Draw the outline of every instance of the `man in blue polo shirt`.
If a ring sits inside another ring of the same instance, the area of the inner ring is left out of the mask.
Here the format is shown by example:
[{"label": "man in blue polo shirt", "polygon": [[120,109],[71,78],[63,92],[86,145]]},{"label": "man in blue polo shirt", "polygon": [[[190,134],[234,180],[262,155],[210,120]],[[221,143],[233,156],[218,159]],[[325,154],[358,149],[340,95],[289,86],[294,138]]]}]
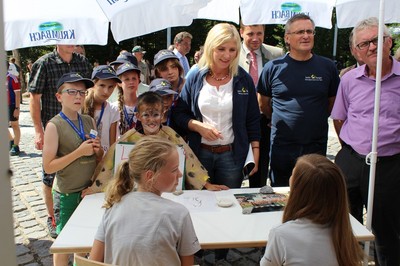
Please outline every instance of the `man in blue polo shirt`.
[{"label": "man in blue polo shirt", "polygon": [[260,108],[264,114],[271,117],[272,126],[271,131],[270,174],[273,186],[288,186],[288,182],[297,158],[304,154],[317,153],[326,156],[328,135],[328,118],[334,102],[339,82],[338,72],[334,63],[330,60],[312,53],[314,43],[315,25],[312,19],[304,14],[297,14],[287,21],[285,28],[285,40],[290,52],[284,57],[270,61],[266,64],[261,74],[257,89],[259,96]]}]

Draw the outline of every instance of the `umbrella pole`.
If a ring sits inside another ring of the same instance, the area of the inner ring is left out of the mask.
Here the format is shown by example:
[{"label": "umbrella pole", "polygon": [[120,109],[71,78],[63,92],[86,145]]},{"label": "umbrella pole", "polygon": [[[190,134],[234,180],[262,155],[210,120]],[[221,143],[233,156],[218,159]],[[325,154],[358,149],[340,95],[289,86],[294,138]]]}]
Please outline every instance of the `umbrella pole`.
[{"label": "umbrella pole", "polygon": [[[8,141],[3,141],[0,146],[1,153],[0,158],[0,208],[5,215],[1,215],[0,220],[0,238],[2,241],[2,246],[0,249],[0,255],[3,265],[16,265],[16,252],[14,240],[12,206],[11,183],[10,179],[12,173],[10,169],[8,151]],[[0,55],[1,67],[0,66],[1,71],[0,76],[1,84],[5,84],[7,71],[5,62],[6,62],[4,43],[4,31],[3,8],[3,0],[0,3],[0,21],[1,25],[0,30],[0,34],[3,38],[0,42],[0,50],[3,51]],[[6,90],[2,89],[0,92],[0,99],[2,99],[2,107],[0,111],[1,123],[0,129],[2,136],[8,130],[7,126],[5,101],[6,97]]]},{"label": "umbrella pole", "polygon": [[[372,137],[372,150],[366,158],[366,163],[370,164],[370,168],[368,197],[367,216],[367,220],[366,225],[367,229],[371,231],[372,225],[373,204],[374,200],[375,176],[376,172],[377,154],[377,141],[378,135],[379,115],[380,105],[381,83],[382,68],[383,46],[383,40],[384,18],[384,0],[380,0],[379,17],[378,42],[376,77],[375,101],[374,106],[373,134]],[[364,265],[369,264],[366,261],[369,255],[369,242],[367,242],[364,251],[366,255],[364,261]]]},{"label": "umbrella pole", "polygon": [[337,61],[336,63],[337,48],[337,44],[338,32],[338,28],[337,23],[335,23],[334,34],[333,46],[333,50],[332,52],[333,58],[332,58],[335,62],[336,65]]},{"label": "umbrella pole", "polygon": [[166,49],[168,49],[168,48],[171,44],[171,27],[168,27],[167,30],[167,44]]}]

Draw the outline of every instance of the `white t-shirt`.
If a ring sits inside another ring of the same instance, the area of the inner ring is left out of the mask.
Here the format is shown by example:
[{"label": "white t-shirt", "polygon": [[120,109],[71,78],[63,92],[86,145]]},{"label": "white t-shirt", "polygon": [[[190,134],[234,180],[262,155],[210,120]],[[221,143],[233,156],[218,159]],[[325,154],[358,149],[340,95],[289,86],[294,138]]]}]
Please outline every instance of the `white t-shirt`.
[{"label": "white t-shirt", "polygon": [[[130,106],[124,105],[126,112],[126,117],[124,110],[122,110],[123,114],[125,117],[125,124],[126,130],[129,130],[128,121],[129,120],[131,120],[133,127],[131,128],[135,128],[135,126],[138,121],[136,115],[137,111],[135,106]],[[118,101],[115,102],[111,103],[111,106],[115,107],[118,110],[118,114],[120,118],[119,103]],[[118,140],[121,135],[120,132],[120,125],[121,121],[119,120],[117,127],[117,138]]]},{"label": "white t-shirt", "polygon": [[13,75],[17,77],[19,77],[19,73],[15,64],[13,63],[9,63],[9,65],[8,72]]},{"label": "white t-shirt", "polygon": [[99,117],[100,119],[101,110],[95,110],[94,117],[97,127],[98,135],[101,141],[101,145],[102,145],[104,152],[104,156],[108,150],[110,146],[110,134],[109,136],[111,124],[119,121],[120,119],[120,115],[117,107],[115,106],[111,106],[110,102],[105,101],[105,107],[100,123],[98,123]]},{"label": "white t-shirt", "polygon": [[206,79],[204,78],[203,88],[201,89],[198,100],[198,105],[201,113],[203,117],[203,123],[211,125],[221,132],[223,139],[219,139],[215,141],[209,141],[204,138],[202,138],[201,142],[210,145],[225,145],[233,143],[234,139],[233,124],[232,125],[233,105],[233,100],[232,96],[233,86],[233,78],[227,84],[219,86],[219,89],[207,83]]},{"label": "white t-shirt", "polygon": [[201,249],[188,211],[184,206],[149,192],[130,192],[122,198],[121,202],[114,204],[111,208],[106,210],[96,234],[95,239],[105,243],[105,262],[115,265],[181,265],[179,256],[189,256]]},{"label": "white t-shirt", "polygon": [[285,265],[302,265],[306,266],[313,265],[338,266],[336,255],[332,241],[331,232],[331,228],[327,226],[315,224],[308,219],[299,219],[287,222],[278,226],[270,231],[266,248],[264,255],[260,262],[260,266]]}]

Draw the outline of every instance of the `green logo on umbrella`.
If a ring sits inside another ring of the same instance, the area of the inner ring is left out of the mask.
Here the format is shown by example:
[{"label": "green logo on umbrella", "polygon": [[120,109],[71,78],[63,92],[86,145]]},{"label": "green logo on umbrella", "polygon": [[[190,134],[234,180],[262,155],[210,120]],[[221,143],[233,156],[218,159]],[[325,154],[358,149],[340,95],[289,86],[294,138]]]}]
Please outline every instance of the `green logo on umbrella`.
[{"label": "green logo on umbrella", "polygon": [[297,13],[301,12],[301,6],[299,4],[295,3],[286,2],[281,5],[281,9],[284,11],[289,11]]},{"label": "green logo on umbrella", "polygon": [[283,22],[286,21],[296,14],[303,13],[309,16],[309,12],[302,12],[302,8],[301,5],[293,2],[286,2],[282,4],[281,3],[280,10],[272,10],[271,13],[271,17],[274,21],[275,20]]},{"label": "green logo on umbrella", "polygon": [[65,29],[64,31],[64,27],[61,23],[54,21],[48,21],[50,22],[45,22],[41,23],[38,27],[38,31],[36,32],[32,32],[28,35],[31,42],[35,42],[42,41],[42,42],[55,41],[57,42],[61,40],[75,40],[75,30],[73,29]]},{"label": "green logo on umbrella", "polygon": [[63,29],[63,25],[61,23],[57,22],[45,22],[39,25],[39,30],[42,31],[50,30],[51,31],[62,31]]}]

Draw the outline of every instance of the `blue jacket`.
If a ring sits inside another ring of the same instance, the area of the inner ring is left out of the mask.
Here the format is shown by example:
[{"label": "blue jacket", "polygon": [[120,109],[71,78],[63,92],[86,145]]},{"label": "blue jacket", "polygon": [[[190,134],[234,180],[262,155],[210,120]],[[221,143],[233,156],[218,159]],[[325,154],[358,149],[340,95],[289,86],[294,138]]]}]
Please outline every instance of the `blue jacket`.
[{"label": "blue jacket", "polygon": [[[234,135],[233,150],[235,163],[240,164],[244,164],[248,151],[250,141],[260,141],[260,112],[257,100],[255,88],[254,84],[249,74],[239,67],[238,75],[233,78],[233,129]],[[199,154],[201,139],[201,134],[188,130],[188,124],[191,118],[202,122],[202,116],[198,104],[199,93],[203,86],[203,81],[208,72],[208,69],[200,70],[196,67],[188,76],[178,99],[178,103],[173,112],[172,118],[177,124],[187,131],[187,140],[189,145],[195,154]]]}]

